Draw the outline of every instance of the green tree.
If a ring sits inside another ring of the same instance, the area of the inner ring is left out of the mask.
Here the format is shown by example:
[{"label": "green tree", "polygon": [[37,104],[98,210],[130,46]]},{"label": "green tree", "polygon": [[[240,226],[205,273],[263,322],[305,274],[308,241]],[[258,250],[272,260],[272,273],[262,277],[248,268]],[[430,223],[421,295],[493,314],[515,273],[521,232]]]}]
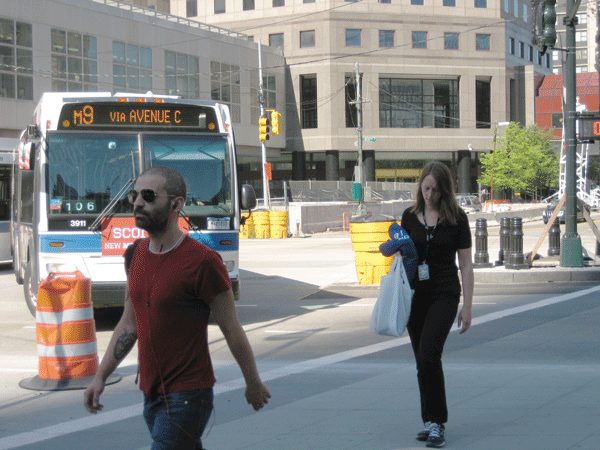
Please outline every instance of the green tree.
[{"label": "green tree", "polygon": [[497,137],[495,152],[487,154],[481,156],[482,173],[478,181],[483,185],[491,188],[493,175],[494,192],[510,190],[516,193],[525,194],[536,199],[540,191],[550,188],[557,188],[559,175],[559,156],[553,151],[550,132],[533,125],[526,127],[521,127],[519,123],[511,122],[502,135]]}]

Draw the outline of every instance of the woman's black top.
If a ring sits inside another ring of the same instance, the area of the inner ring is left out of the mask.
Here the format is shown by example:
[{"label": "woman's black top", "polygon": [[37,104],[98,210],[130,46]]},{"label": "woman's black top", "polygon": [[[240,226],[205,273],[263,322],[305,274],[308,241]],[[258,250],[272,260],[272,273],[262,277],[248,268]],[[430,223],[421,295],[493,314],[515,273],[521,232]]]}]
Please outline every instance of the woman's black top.
[{"label": "woman's black top", "polygon": [[444,223],[428,224],[430,239],[427,243],[427,230],[414,213],[410,212],[408,207],[404,212],[401,219],[401,226],[409,235],[415,244],[418,255],[418,266],[426,262],[429,267],[429,280],[419,281],[418,272],[410,283],[416,294],[424,293],[447,294],[460,294],[461,289],[456,262],[457,250],[470,248],[472,244],[471,233],[466,213],[461,209],[456,226]]}]

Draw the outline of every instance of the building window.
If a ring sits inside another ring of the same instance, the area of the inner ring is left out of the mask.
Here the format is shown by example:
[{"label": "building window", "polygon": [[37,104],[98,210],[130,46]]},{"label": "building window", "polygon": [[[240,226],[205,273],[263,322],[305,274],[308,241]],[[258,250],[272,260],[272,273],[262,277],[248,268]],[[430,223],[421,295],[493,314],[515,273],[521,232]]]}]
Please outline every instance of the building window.
[{"label": "building window", "polygon": [[511,12],[510,11],[510,0],[504,0],[504,11],[507,13]]},{"label": "building window", "polygon": [[199,85],[199,58],[194,56],[169,51],[165,51],[165,86],[167,95],[179,95],[185,98],[199,98],[200,94]]},{"label": "building window", "polygon": [[391,0],[378,0],[378,3],[389,4],[391,4]]},{"label": "building window", "polygon": [[272,2],[272,6],[275,7],[281,7],[285,6],[285,0],[273,0]]},{"label": "building window", "polygon": [[196,17],[198,16],[197,7],[197,0],[187,0],[186,3],[186,17]]},{"label": "building window", "polygon": [[487,8],[487,0],[474,0],[474,7],[477,8]]},{"label": "building window", "polygon": [[427,47],[427,32],[423,31],[413,31],[412,34],[412,48],[417,49],[426,49]]},{"label": "building window", "polygon": [[447,50],[458,50],[459,48],[459,34],[457,33],[450,33],[446,32],[445,34],[444,32],[444,48]]},{"label": "building window", "polygon": [[[355,102],[357,100],[356,79],[356,74],[346,74],[345,79],[345,106],[346,128],[356,128],[358,125],[358,111],[357,106]],[[362,73],[361,75],[360,82],[362,86]]]},{"label": "building window", "polygon": [[585,14],[577,14],[576,16],[578,20],[578,24],[580,25],[587,24],[587,13],[583,13]]},{"label": "building window", "polygon": [[527,23],[529,19],[528,12],[528,6],[527,4],[523,4],[523,20],[526,24]]},{"label": "building window", "polygon": [[[588,52],[587,48],[579,48],[581,49],[576,49],[576,60],[581,63],[584,62],[586,62],[588,57]],[[557,53],[559,52],[555,52],[553,53]]]},{"label": "building window", "polygon": [[282,33],[276,33],[272,34],[269,34],[269,46],[278,48],[283,49],[284,41],[284,34]]},{"label": "building window", "polygon": [[306,31],[301,31],[300,34],[300,48],[310,48],[315,47],[315,30],[308,30]]},{"label": "building window", "polygon": [[518,0],[514,0],[514,16],[517,17],[518,17],[519,13],[519,2]]},{"label": "building window", "polygon": [[113,84],[116,91],[139,92],[146,92],[152,90],[152,51],[150,48],[114,41],[113,44]]},{"label": "building window", "polygon": [[316,74],[307,74],[305,75],[300,75],[300,103],[301,129],[318,128],[317,101],[317,79]]},{"label": "building window", "polygon": [[379,30],[379,47],[394,47],[395,36],[395,32],[392,30]]},{"label": "building window", "polygon": [[15,98],[23,100],[33,100],[33,58],[32,47],[33,41],[31,24],[0,18],[0,97],[7,98]]},{"label": "building window", "polygon": [[491,81],[476,80],[476,128],[491,128]]},{"label": "building window", "polygon": [[515,43],[515,39],[513,38],[509,38],[509,53],[513,55],[515,55],[516,49]]},{"label": "building window", "polygon": [[443,6],[450,7],[455,7],[456,5],[456,0],[443,0]]},{"label": "building window", "polygon": [[214,0],[214,14],[222,14],[226,13],[226,1],[224,0]]},{"label": "building window", "polygon": [[379,78],[379,120],[381,128],[459,128],[459,97],[458,80],[403,79],[399,78]]},{"label": "building window", "polygon": [[211,100],[221,102],[229,106],[233,123],[241,123],[241,111],[240,106],[241,102],[240,85],[240,70],[239,66],[231,65],[214,61],[211,61]]},{"label": "building window", "polygon": [[[530,62],[533,62],[534,58],[534,50],[532,46],[530,45],[529,44],[528,58]],[[558,54],[558,52],[554,53],[557,54]]]},{"label": "building window", "polygon": [[424,5],[424,0],[411,0],[411,5],[415,5],[420,6]]},{"label": "building window", "polygon": [[476,34],[476,50],[481,51],[489,51],[491,47],[490,46],[490,35],[488,34]]},{"label": "building window", "polygon": [[243,0],[243,9],[244,11],[255,10],[255,0]]},{"label": "building window", "polygon": [[97,73],[97,42],[95,37],[57,29],[51,29],[51,55],[52,77],[52,90],[57,91],[97,91],[98,78]]},{"label": "building window", "polygon": [[575,36],[576,43],[577,42],[583,42],[587,43],[587,31],[583,30],[585,31],[576,31]]},{"label": "building window", "polygon": [[306,4],[311,3],[315,3],[315,0],[303,0],[303,3]]},{"label": "building window", "polygon": [[360,47],[362,43],[361,42],[361,38],[362,30],[360,29],[346,29],[345,34],[346,46],[353,46]]}]

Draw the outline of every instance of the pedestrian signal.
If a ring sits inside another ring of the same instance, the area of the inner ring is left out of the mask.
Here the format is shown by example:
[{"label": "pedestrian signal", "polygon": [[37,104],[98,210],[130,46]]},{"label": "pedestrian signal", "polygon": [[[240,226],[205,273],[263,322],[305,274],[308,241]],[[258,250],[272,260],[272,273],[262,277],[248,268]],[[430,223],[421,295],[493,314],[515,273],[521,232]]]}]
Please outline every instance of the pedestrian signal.
[{"label": "pedestrian signal", "polygon": [[268,118],[266,117],[260,117],[259,120],[259,139],[260,141],[264,141],[269,140],[269,131],[270,131],[269,127],[270,123]]},{"label": "pedestrian signal", "polygon": [[282,124],[280,118],[281,120],[282,114],[276,111],[271,111],[271,116],[272,134],[275,135],[281,134],[282,130],[281,129]]}]

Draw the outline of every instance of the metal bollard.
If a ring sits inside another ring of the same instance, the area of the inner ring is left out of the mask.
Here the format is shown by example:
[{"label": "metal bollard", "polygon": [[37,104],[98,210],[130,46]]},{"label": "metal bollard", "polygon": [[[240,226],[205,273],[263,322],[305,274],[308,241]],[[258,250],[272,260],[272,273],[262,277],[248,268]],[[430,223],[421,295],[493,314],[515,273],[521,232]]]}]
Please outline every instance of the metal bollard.
[{"label": "metal bollard", "polygon": [[549,245],[548,252],[548,256],[560,256],[560,230],[559,219],[555,219],[548,233]]},{"label": "metal bollard", "polygon": [[523,237],[524,235],[522,227],[522,218],[518,217],[514,217],[511,221],[510,226],[510,238],[508,262],[504,265],[508,269],[520,269],[529,268],[529,265],[525,263],[523,251]]},{"label": "metal bollard", "polygon": [[493,264],[489,262],[488,245],[487,219],[483,218],[476,219],[475,241],[476,245],[474,268],[488,268],[493,266]]},{"label": "metal bollard", "polygon": [[510,240],[510,218],[504,217],[500,219],[499,240],[500,247],[499,254],[499,258],[496,262],[496,265],[499,266],[503,265],[508,260]]}]

